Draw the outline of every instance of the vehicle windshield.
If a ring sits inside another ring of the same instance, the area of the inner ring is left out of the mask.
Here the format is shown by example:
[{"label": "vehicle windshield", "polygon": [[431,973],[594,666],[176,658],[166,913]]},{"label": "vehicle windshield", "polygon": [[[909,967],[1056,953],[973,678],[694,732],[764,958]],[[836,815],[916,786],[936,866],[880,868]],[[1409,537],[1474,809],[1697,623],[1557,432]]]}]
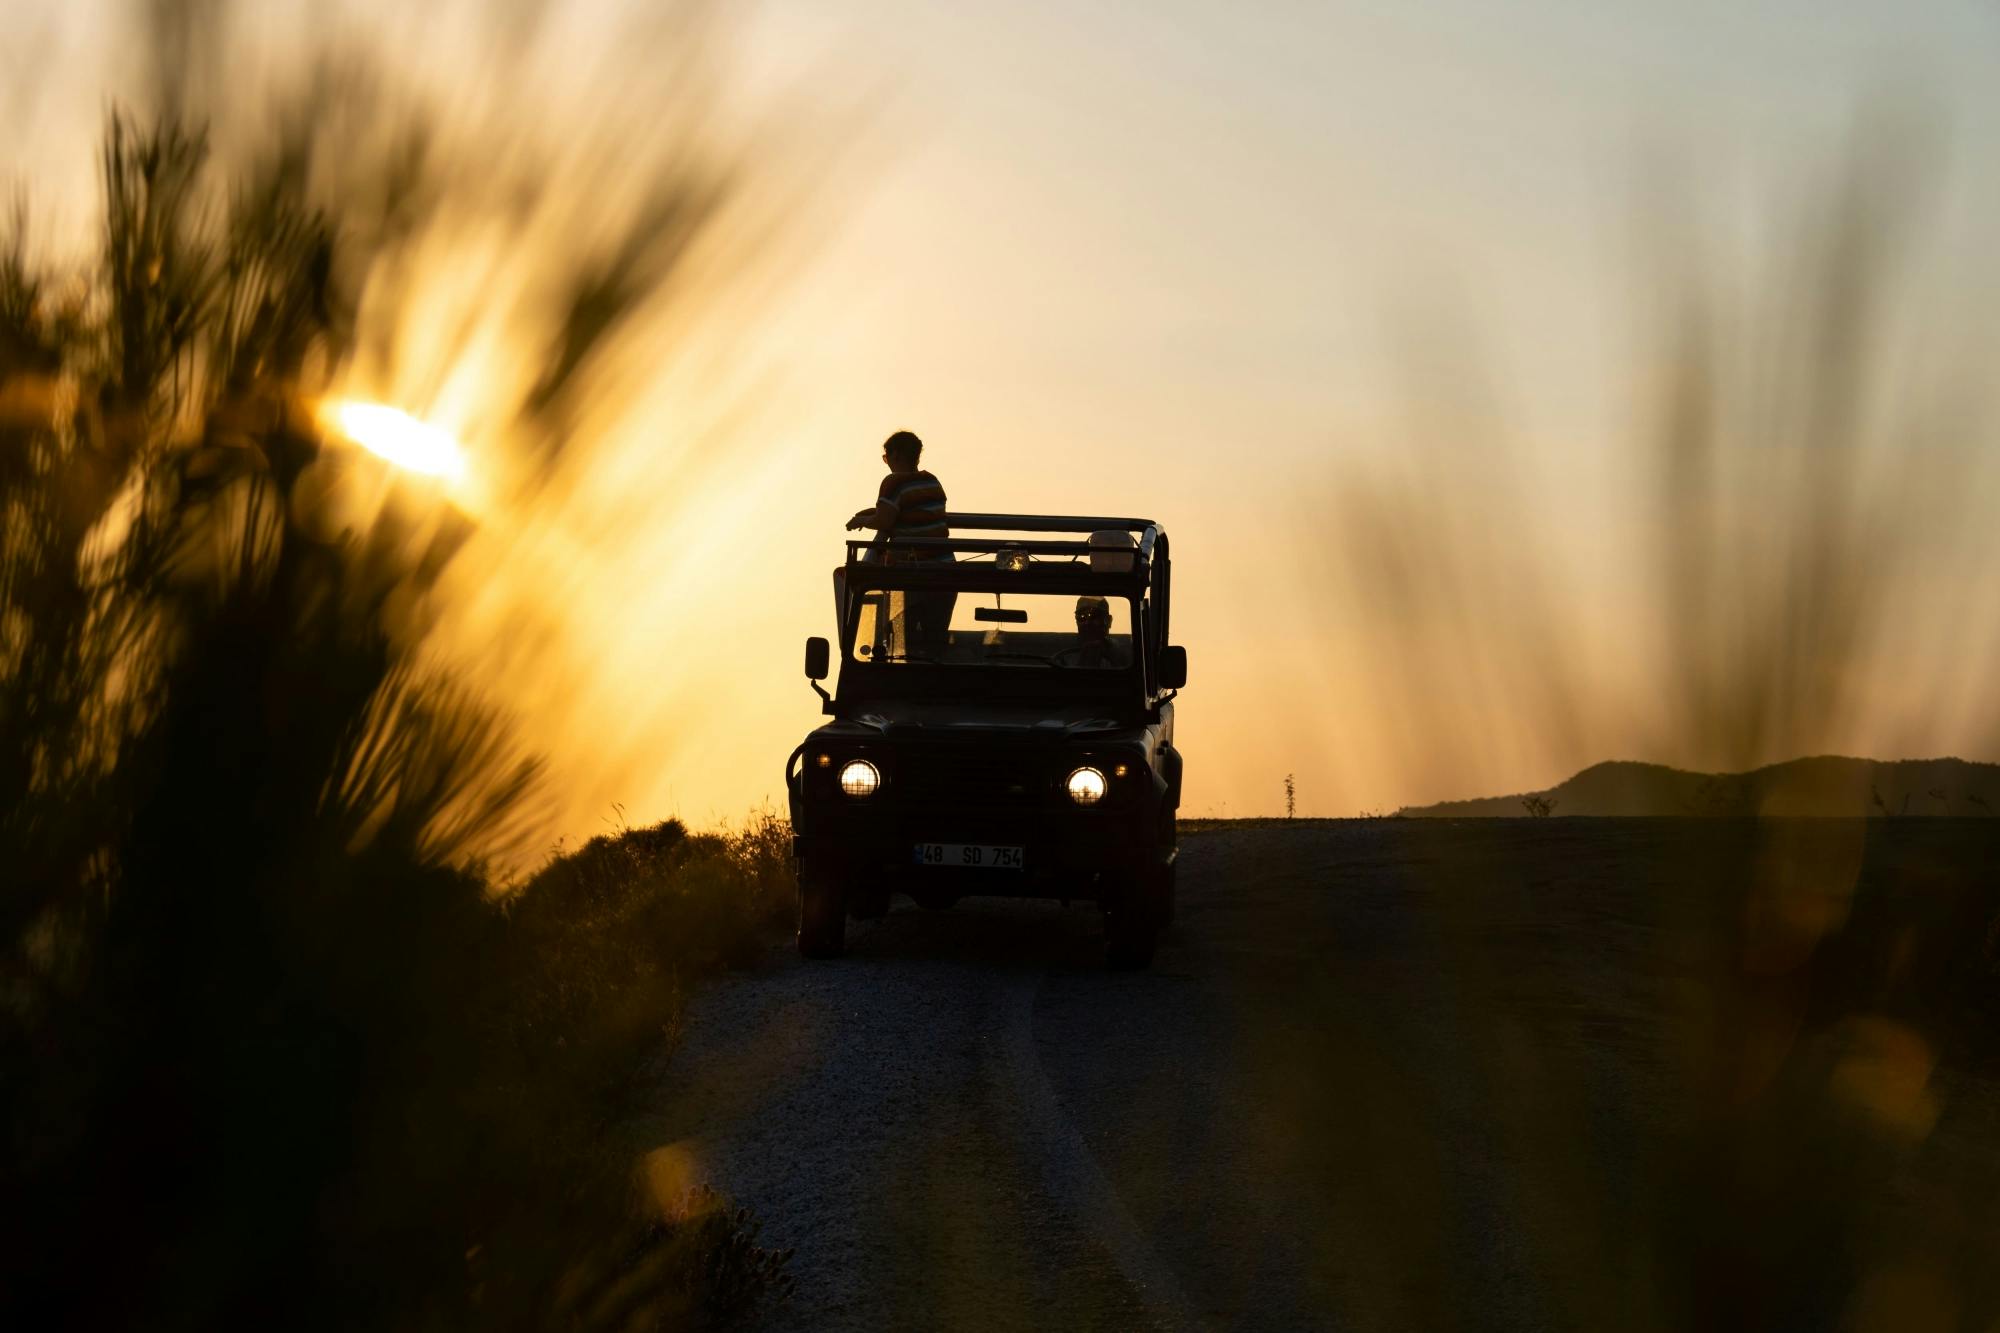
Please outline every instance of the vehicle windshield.
[{"label": "vehicle windshield", "polygon": [[1011,667],[1039,669],[1125,670],[1134,664],[1130,600],[1062,593],[946,591],[874,591],[860,595],[852,655],[857,661],[890,665],[909,663]]}]

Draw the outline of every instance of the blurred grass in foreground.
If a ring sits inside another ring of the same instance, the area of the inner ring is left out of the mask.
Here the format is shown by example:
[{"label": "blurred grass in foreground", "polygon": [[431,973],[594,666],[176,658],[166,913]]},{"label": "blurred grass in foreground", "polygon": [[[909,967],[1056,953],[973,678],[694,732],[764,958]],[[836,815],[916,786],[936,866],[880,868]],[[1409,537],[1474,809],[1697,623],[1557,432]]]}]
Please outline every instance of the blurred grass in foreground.
[{"label": "blurred grass in foreground", "polygon": [[[320,434],[314,405],[350,357],[362,291],[381,301],[413,260],[407,239],[468,163],[441,159],[421,119],[342,137],[378,104],[367,83],[318,80],[272,114],[265,147],[218,177],[204,124],[175,110],[109,117],[100,165],[104,204],[91,259],[70,269],[30,247],[25,206],[0,233],[0,1128],[1,1327],[633,1327],[725,1317],[784,1287],[781,1257],[756,1248],[753,1223],[707,1194],[656,1200],[602,1143],[644,1058],[672,1029],[689,979],[741,956],[784,905],[788,836],[769,814],[730,834],[690,835],[675,822],[595,841],[502,894],[483,870],[533,840],[546,791],[504,716],[425,654],[437,584],[472,527],[433,485]],[[629,235],[574,252],[548,374],[518,406],[514,426],[540,468],[567,437],[565,408],[618,345],[625,315],[669,288],[736,178],[691,146]]]},{"label": "blurred grass in foreground", "polygon": [[[1506,1256],[1467,1285],[1491,1308],[1519,1299],[1536,1264],[1565,1309],[1513,1323],[1601,1328],[1993,1328],[2000,1312],[1993,1272],[1994,1022],[2000,972],[1992,829],[1980,819],[1788,819],[1778,783],[1756,790],[1737,777],[1726,820],[1355,825],[1357,838],[1418,849],[1388,911],[1434,949],[1421,961],[1460,994],[1448,1087],[1480,1152],[1432,1166],[1440,1137],[1406,1113],[1406,1049],[1354,1027],[1348,987],[1367,958],[1348,956],[1312,979],[1324,1021],[1280,1038],[1353,1052],[1277,1080],[1315,1134],[1306,1165],[1358,1198],[1365,1226],[1326,1244],[1367,1258],[1327,1278],[1331,1289],[1377,1286],[1386,1328],[1476,1321],[1424,1274],[1446,1260],[1474,1176],[1512,1172],[1494,1209],[1510,1221],[1547,1217],[1547,1253]],[[1993,752],[1991,526],[1993,403],[1982,320],[1964,318],[1947,276],[1925,270],[1922,243],[1941,170],[1934,141],[1910,118],[1874,116],[1795,189],[1795,204],[1772,226],[1725,226],[1707,173],[1654,173],[1645,203],[1630,427],[1601,441],[1598,482],[1549,473],[1454,314],[1418,325],[1410,354],[1412,430],[1391,464],[1332,472],[1299,521],[1328,535],[1314,601],[1362,615],[1348,648],[1413,780],[1485,795],[1614,758],[1734,775],[1827,753],[1893,758]],[[1574,941],[1599,926],[1634,956],[1546,999],[1553,1027],[1576,1044],[1623,1042],[1642,1021],[1666,1124],[1617,1124],[1588,1060],[1568,1066],[1519,1021],[1511,996],[1599,963]],[[1643,1170],[1627,1180],[1594,1179],[1583,1144],[1620,1133]],[[1547,518],[1566,509],[1598,535],[1565,549]],[[1556,930],[1543,918],[1569,881],[1576,921]],[[1900,814],[1879,796],[1853,813]],[[1304,1005],[1288,993],[1271,1026]]]},{"label": "blurred grass in foreground", "polygon": [[[2000,823],[1983,817],[1923,819],[1576,818],[1316,821],[1242,835],[1232,823],[1188,841],[1191,865],[1228,868],[1227,899],[1185,909],[1190,948],[1243,960],[1230,994],[1246,1044],[1243,1084],[1229,1089],[1242,1156],[1233,1170],[1196,1177],[1195,1195],[1171,1172],[1126,1199],[1139,1223],[1241,1207],[1242,1181],[1265,1182],[1250,1216],[1297,1219],[1267,1261],[1302,1279],[1324,1321],[1360,1328],[1987,1330],[2000,1321],[2000,1026]],[[1190,1092],[1171,1062],[1129,1088],[1129,1125],[1172,1122]]]},{"label": "blurred grass in foreground", "polygon": [[[1625,298],[1633,336],[1596,439],[1549,449],[1456,292],[1406,319],[1394,362],[1406,377],[1407,423],[1381,460],[1335,459],[1298,509],[1313,599],[1329,632],[1347,629],[1340,660],[1390,737],[1385,784],[1428,802],[1537,786],[1604,760],[1638,760],[1733,774],[1816,755],[1991,758],[2000,730],[1991,690],[1996,622],[1988,590],[2000,565],[1987,514],[2000,487],[1986,311],[1965,296],[1977,275],[1940,272],[1934,242],[1950,174],[1927,119],[1871,106],[1832,152],[1762,173],[1739,199],[1720,164],[1647,161]],[[1527,343],[1534,330],[1514,327],[1503,338]]]}]

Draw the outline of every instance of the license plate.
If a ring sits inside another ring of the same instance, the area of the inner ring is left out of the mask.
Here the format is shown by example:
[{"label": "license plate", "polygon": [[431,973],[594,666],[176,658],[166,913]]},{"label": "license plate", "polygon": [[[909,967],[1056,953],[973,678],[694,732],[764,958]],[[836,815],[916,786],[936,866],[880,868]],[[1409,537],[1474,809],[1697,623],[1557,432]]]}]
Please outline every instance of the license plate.
[{"label": "license plate", "polygon": [[915,845],[913,861],[921,866],[981,868],[1019,870],[1023,868],[1023,848],[1016,846],[961,844],[920,843]]}]

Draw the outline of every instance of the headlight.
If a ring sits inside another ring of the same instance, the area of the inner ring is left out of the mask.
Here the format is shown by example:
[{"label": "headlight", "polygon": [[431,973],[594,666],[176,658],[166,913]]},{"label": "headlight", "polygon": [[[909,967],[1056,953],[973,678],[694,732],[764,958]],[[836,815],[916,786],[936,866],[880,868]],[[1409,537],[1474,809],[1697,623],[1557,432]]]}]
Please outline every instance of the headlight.
[{"label": "headlight", "polygon": [[1067,777],[1066,788],[1071,799],[1080,806],[1091,806],[1102,800],[1106,791],[1106,780],[1104,774],[1096,768],[1087,766],[1076,769]]},{"label": "headlight", "polygon": [[842,791],[852,797],[865,797],[875,792],[880,785],[881,775],[877,767],[867,760],[857,759],[848,762],[840,771],[839,780]]}]

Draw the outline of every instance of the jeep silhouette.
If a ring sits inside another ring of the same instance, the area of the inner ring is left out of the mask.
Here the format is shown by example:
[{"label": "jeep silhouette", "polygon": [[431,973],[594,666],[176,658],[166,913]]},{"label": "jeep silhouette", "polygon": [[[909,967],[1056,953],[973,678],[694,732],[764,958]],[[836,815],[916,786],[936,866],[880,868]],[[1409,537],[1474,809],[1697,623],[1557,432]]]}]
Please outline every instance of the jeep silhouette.
[{"label": "jeep silhouette", "polygon": [[834,573],[840,673],[833,694],[819,684],[830,673],[832,648],[826,638],[807,639],[805,670],[829,717],[790,755],[786,775],[798,868],[798,949],[809,959],[841,954],[847,917],[880,917],[900,891],[925,908],[945,909],[967,894],[1094,900],[1105,914],[1107,962],[1139,968],[1150,963],[1159,931],[1172,918],[1182,760],[1173,745],[1174,697],[1186,679],[1186,652],[1169,641],[1171,586],[1168,536],[1149,519],[955,514],[951,538],[904,545],[880,538],[848,541],[845,564]]}]

